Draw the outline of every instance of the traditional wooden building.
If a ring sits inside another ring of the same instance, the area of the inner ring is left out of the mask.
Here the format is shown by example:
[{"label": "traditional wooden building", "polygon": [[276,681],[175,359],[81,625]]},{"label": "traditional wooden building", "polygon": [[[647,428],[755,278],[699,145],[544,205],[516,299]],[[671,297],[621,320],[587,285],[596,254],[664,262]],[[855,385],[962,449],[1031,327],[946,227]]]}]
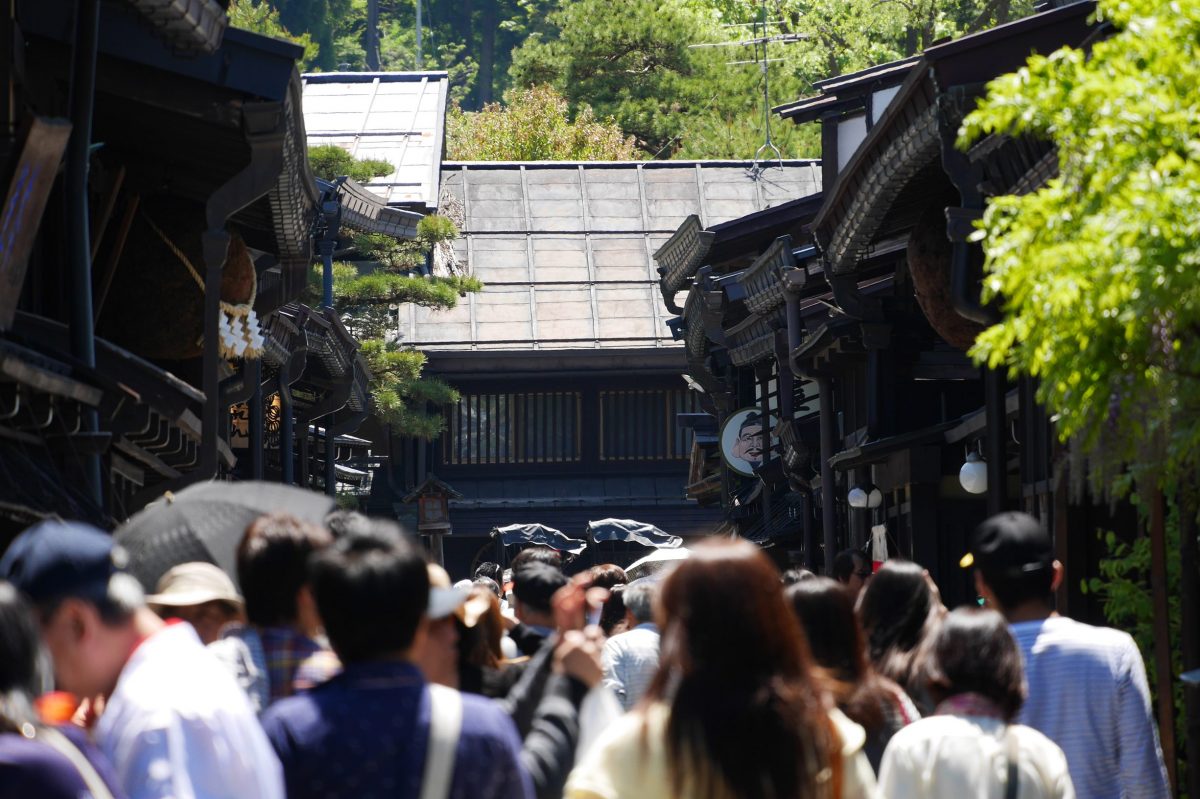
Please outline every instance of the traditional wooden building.
[{"label": "traditional wooden building", "polygon": [[403,341],[428,353],[430,370],[460,390],[462,401],[447,412],[447,432],[431,446],[410,442],[392,453],[403,485],[414,486],[431,470],[463,495],[449,505],[454,533],[445,539],[447,561],[463,572],[486,545],[492,528],[537,521],[583,540],[587,522],[608,517],[633,518],[685,537],[713,532],[722,524],[719,512],[688,498],[679,475],[691,456],[691,431],[679,425],[678,416],[701,410],[701,396],[679,378],[685,363],[684,347],[673,338],[659,300],[659,275],[653,256],[682,221],[692,215],[712,226],[817,190],[821,174],[814,162],[790,161],[760,169],[743,162],[557,163],[446,163],[441,176],[443,213],[458,209],[462,236],[456,244],[455,259],[486,285],[449,313],[409,307],[399,322]]},{"label": "traditional wooden building", "polygon": [[[726,518],[740,533],[773,547],[780,559],[829,570],[834,553],[847,546],[867,547],[878,528],[890,551],[928,566],[952,604],[974,598],[967,576],[957,566],[969,532],[988,512],[1011,507],[1029,508],[1057,530],[1060,554],[1085,574],[1095,544],[1085,539],[1090,509],[1068,514],[1066,482],[1055,478],[1053,433],[1027,382],[1007,387],[1003,375],[976,368],[964,352],[994,312],[978,305],[981,252],[966,239],[987,195],[1033,189],[1054,172],[1055,156],[1043,142],[992,137],[963,154],[954,147],[959,124],[992,77],[1018,68],[1030,54],[1085,41],[1091,5],[1086,3],[1055,9],[929,49],[919,56],[818,83],[818,95],[776,109],[785,119],[822,125],[824,193],[791,203],[789,226],[748,237],[736,253],[724,244],[735,230],[762,227],[761,213],[717,227],[688,220],[659,253],[665,306],[682,310],[676,323],[686,343],[689,376],[705,389],[716,412],[704,440],[713,454],[721,443],[710,433],[739,410],[752,407],[771,422],[761,465],[741,473],[712,455],[691,476],[707,476],[707,491],[720,482]],[[986,480],[967,481],[985,494],[970,494],[958,477],[965,460],[985,461]],[[1077,580],[1062,598],[1083,607]]]},{"label": "traditional wooden building", "polygon": [[[0,157],[8,185],[3,227],[22,242],[6,256],[0,332],[4,369],[0,382],[0,460],[9,474],[0,508],[6,535],[47,513],[77,516],[108,527],[169,489],[216,477],[261,476],[272,458],[281,477],[294,470],[291,435],[279,436],[281,429],[306,430],[314,408],[340,410],[365,403],[365,377],[339,319],[295,305],[308,279],[322,199],[307,164],[297,46],[227,27],[224,6],[216,1],[114,4],[85,0],[78,2],[17,2],[0,14],[0,38],[13,44],[0,59],[0,77],[8,98],[0,114]],[[230,416],[244,410],[247,450],[237,449]],[[281,412],[294,398],[289,388],[309,393],[295,403],[301,414]],[[381,215],[358,203],[359,217]],[[274,450],[264,444],[273,425]]]}]

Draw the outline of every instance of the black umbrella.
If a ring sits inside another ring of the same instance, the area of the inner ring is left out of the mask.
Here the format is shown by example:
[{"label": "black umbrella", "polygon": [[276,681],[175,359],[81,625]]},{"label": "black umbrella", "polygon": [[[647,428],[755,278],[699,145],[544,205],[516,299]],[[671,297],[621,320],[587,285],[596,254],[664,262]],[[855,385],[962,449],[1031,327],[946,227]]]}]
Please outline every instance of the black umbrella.
[{"label": "black umbrella", "polygon": [[176,494],[168,494],[145,508],[117,529],[113,538],[130,554],[130,569],[147,591],[153,592],[162,574],[177,564],[194,561],[214,562],[237,583],[236,552],[247,526],[261,515],[275,511],[284,511],[307,521],[320,523],[335,505],[333,497],[289,485],[253,481],[237,482],[212,481],[195,484]]}]

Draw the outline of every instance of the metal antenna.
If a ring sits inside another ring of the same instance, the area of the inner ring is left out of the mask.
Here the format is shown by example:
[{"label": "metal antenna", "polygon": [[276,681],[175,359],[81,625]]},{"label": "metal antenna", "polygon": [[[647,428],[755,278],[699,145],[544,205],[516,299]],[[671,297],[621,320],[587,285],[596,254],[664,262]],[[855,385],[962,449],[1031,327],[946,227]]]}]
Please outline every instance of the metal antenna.
[{"label": "metal antenna", "polygon": [[[768,50],[770,43],[791,44],[808,39],[809,35],[801,33],[781,33],[772,35],[768,33],[769,27],[783,25],[783,20],[769,21],[767,14],[766,0],[761,0],[761,9],[754,22],[720,26],[725,28],[752,27],[752,38],[741,40],[693,44],[688,47],[693,49],[714,47],[747,46],[754,46],[754,58],[750,60],[738,60],[725,62],[730,65],[758,64],[762,74],[764,142],[755,153],[750,171],[751,177],[757,177],[765,169],[759,164],[763,159],[764,154],[773,153],[780,168],[783,168],[781,151],[774,142],[771,130],[768,65],[772,62],[786,60],[782,58],[770,58]],[[760,44],[762,48],[761,58],[758,49]]]},{"label": "metal antenna", "polygon": [[[765,138],[764,142],[755,153],[751,168],[752,175],[756,177],[764,170],[759,165],[760,157],[768,150],[773,151],[781,171],[783,169],[782,154],[779,148],[774,144],[771,131],[769,91],[768,58],[769,37],[767,33],[768,18],[767,13],[766,0],[762,0],[761,6],[762,38],[762,59],[761,66],[764,106],[763,111]],[[756,58],[758,45],[754,47]]]}]

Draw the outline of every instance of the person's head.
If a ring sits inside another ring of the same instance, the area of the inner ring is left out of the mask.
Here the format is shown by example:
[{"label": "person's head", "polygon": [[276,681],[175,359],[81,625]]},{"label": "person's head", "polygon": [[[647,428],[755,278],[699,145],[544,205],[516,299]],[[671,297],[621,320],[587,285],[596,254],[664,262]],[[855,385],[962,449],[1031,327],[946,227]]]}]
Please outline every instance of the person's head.
[{"label": "person's head", "polygon": [[731,455],[752,464],[758,464],[762,462],[763,452],[763,427],[761,413],[749,413],[739,427],[738,436],[732,448]]},{"label": "person's head", "polygon": [[612,636],[624,632],[628,629],[626,621],[627,617],[623,596],[625,585],[619,584],[611,587],[609,597],[605,602],[601,614],[599,625],[606,636]]},{"label": "person's head", "polygon": [[841,680],[853,683],[865,673],[868,665],[863,634],[854,610],[854,596],[843,584],[826,577],[815,577],[785,587],[785,595],[805,631],[811,653],[815,662]]},{"label": "person's head", "polygon": [[588,574],[591,578],[591,585],[595,587],[611,589],[615,586],[629,583],[629,579],[624,570],[615,564],[609,563],[591,567]]},{"label": "person's head", "polygon": [[490,579],[499,585],[502,580],[502,570],[498,563],[488,561],[479,564],[474,573],[473,577],[477,580],[482,577]]},{"label": "person's head", "polygon": [[1028,514],[1017,512],[1006,512],[991,517],[983,522],[974,531],[969,552],[960,562],[963,567],[975,567],[976,589],[990,606],[1010,617],[1015,611],[1032,608],[1048,614],[1054,593],[1062,579],[1062,565],[1054,558],[1052,541],[1040,522]]},{"label": "person's head", "polygon": [[778,571],[756,546],[745,541],[699,546],[666,577],[662,585],[657,617],[662,634],[660,668],[647,693],[646,702],[665,701],[670,707],[666,746],[674,792],[756,798],[771,796],[806,796],[815,794],[818,775],[828,766],[838,767],[841,759],[833,756],[837,746],[826,712],[821,688],[815,681],[803,632],[784,599]]},{"label": "person's head", "polygon": [[334,541],[328,530],[285,513],[272,513],[259,518],[249,525],[237,553],[237,571],[245,602],[245,611],[250,622],[261,627],[293,626],[310,635],[320,628],[320,620],[316,614],[308,584],[309,580],[308,563],[311,556],[329,546]]},{"label": "person's head", "polygon": [[851,591],[856,594],[860,592],[873,575],[870,563],[861,550],[852,548],[839,552],[835,557],[833,567],[833,576],[838,582],[848,586]]},{"label": "person's head", "polygon": [[503,658],[501,642],[504,634],[504,623],[498,598],[491,590],[477,582],[472,588],[469,596],[458,617],[460,638],[459,643],[459,654],[460,664],[481,668],[496,668]]},{"label": "person's head", "polygon": [[840,708],[853,720],[872,732],[883,724],[878,681],[867,658],[864,636],[854,609],[855,595],[844,585],[828,577],[813,577],[785,588],[785,595],[804,628],[814,662],[827,672],[834,682],[831,688]]},{"label": "person's head", "polygon": [[785,587],[790,586],[803,581],[810,580],[816,577],[814,573],[804,568],[790,568],[782,573],[781,578],[781,582]]},{"label": "person's head", "polygon": [[562,567],[562,557],[561,553],[551,548],[542,546],[530,546],[520,551],[512,560],[511,568],[514,573],[525,566],[532,563],[540,563],[561,571]]},{"label": "person's head", "polygon": [[930,695],[936,703],[962,693],[978,693],[996,704],[1006,721],[1014,721],[1026,697],[1026,688],[1020,651],[1003,616],[995,610],[965,607],[947,614],[931,642],[926,670]]},{"label": "person's head", "polygon": [[82,522],[46,521],[28,529],[15,539],[0,562],[0,577],[9,581],[32,601],[41,624],[41,635],[53,659],[57,684],[61,689],[82,696],[109,694],[140,637],[134,623],[136,614],[145,607],[143,592],[137,580],[123,570],[128,559],[123,549],[114,546],[111,536]]},{"label": "person's head", "polygon": [[36,724],[37,718],[32,701],[45,690],[44,660],[37,623],[33,609],[16,588],[7,582],[0,581],[0,732],[20,732],[26,724]]},{"label": "person's head", "polygon": [[244,619],[244,604],[230,577],[215,564],[204,562],[189,562],[172,567],[159,580],[155,593],[146,597],[146,603],[163,618],[176,617],[188,622],[194,627],[202,642],[207,645],[218,639],[223,628],[230,623]]},{"label": "person's head", "polygon": [[421,669],[429,681],[456,688],[458,684],[460,620],[462,616],[462,607],[470,594],[471,586],[470,581],[460,581],[466,585],[459,584],[451,585],[450,577],[442,566],[430,563],[426,566],[430,586],[424,633],[418,637],[412,648],[411,658]]},{"label": "person's head", "polygon": [[383,520],[372,520],[371,529],[347,535],[314,555],[309,568],[312,590],[332,648],[343,663],[349,663],[408,656],[429,602],[431,585],[421,549],[396,524]]},{"label": "person's head", "polygon": [[479,586],[484,588],[490,592],[499,600],[502,596],[500,587],[496,581],[488,577],[478,576],[472,582],[472,586]]},{"label": "person's head", "polygon": [[569,581],[560,570],[540,562],[533,562],[514,569],[514,580],[515,610],[517,618],[524,623],[541,626],[553,626],[552,601],[553,595]]},{"label": "person's head", "polygon": [[626,585],[622,593],[622,598],[625,606],[627,622],[631,627],[652,622],[654,621],[655,606],[660,588],[660,582],[650,578],[642,578]]},{"label": "person's head", "polygon": [[931,632],[942,610],[939,598],[932,587],[927,573],[920,565],[906,561],[888,560],[867,584],[858,601],[858,614],[867,638],[869,659],[879,672],[906,687],[914,677],[915,660],[918,648]]}]

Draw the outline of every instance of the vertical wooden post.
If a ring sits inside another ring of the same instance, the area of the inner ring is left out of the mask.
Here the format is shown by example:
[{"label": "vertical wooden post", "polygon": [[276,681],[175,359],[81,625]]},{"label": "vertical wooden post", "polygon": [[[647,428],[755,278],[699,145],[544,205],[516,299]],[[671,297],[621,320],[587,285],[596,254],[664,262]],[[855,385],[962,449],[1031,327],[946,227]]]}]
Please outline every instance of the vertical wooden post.
[{"label": "vertical wooden post", "polygon": [[1165,511],[1162,490],[1156,489],[1152,501],[1150,527],[1151,559],[1151,577],[1154,613],[1155,651],[1159,729],[1164,757],[1173,794],[1177,785],[1172,668],[1167,585]]}]

